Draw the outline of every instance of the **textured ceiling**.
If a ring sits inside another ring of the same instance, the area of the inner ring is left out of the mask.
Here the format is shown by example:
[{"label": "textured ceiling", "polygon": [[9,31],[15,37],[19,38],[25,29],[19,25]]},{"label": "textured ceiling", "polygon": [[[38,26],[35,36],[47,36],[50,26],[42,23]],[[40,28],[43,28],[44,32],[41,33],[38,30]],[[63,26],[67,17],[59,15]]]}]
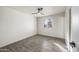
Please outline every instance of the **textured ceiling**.
[{"label": "textured ceiling", "polygon": [[37,12],[37,8],[42,7],[43,8],[42,13],[44,13],[44,15],[38,15],[35,17],[40,17],[44,16],[53,15],[59,13],[64,12],[66,7],[64,6],[11,6],[8,8],[12,8],[22,12],[27,13],[27,12],[31,14],[35,12]]}]

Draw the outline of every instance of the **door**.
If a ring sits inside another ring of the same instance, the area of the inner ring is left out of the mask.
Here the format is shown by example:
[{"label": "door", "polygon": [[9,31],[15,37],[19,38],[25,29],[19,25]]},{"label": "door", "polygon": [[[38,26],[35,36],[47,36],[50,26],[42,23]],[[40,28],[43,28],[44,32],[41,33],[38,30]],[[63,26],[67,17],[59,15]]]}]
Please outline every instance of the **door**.
[{"label": "door", "polygon": [[73,6],[75,7],[71,7],[71,40],[75,43],[75,47],[72,48],[72,52],[75,52],[79,51],[79,6]]}]

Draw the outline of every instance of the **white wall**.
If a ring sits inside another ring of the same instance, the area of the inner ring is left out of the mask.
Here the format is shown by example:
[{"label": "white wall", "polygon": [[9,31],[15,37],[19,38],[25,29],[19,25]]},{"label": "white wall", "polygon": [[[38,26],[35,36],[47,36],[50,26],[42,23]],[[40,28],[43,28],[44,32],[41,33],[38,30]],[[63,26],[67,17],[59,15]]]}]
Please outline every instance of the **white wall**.
[{"label": "white wall", "polygon": [[0,7],[0,47],[4,46],[11,43],[21,40],[21,39],[29,37],[36,34],[37,33],[36,30],[36,20],[33,16],[32,14],[27,13],[23,13],[19,11],[9,8],[5,7]]},{"label": "white wall", "polygon": [[65,42],[66,40],[66,44],[69,52],[70,51],[71,51],[69,42],[71,41],[69,34],[69,19],[70,21],[69,16],[69,11],[71,7],[67,7],[65,13],[65,40],[66,38]]},{"label": "white wall", "polygon": [[[65,27],[64,22],[64,13],[61,13],[59,14],[48,16],[38,18],[38,23],[37,21],[38,25],[38,34],[50,36],[54,37],[63,38],[64,38],[65,34],[64,36],[64,25]],[[44,28],[44,25],[43,27],[45,20],[49,19],[50,17],[52,20],[52,26],[54,27],[50,28]]]}]

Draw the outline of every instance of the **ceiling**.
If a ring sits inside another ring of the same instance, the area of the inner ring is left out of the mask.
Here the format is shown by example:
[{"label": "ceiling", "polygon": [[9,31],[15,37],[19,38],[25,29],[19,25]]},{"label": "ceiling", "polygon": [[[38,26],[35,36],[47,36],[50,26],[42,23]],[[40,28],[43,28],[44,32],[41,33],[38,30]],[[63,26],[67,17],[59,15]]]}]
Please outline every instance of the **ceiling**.
[{"label": "ceiling", "polygon": [[[8,8],[12,8],[25,13],[30,13],[31,14],[35,12],[37,12],[37,8],[42,7],[43,8],[42,13],[44,13],[44,15],[38,15],[35,17],[41,17],[45,16],[52,15],[66,11],[65,10],[66,6],[11,6]],[[34,16],[35,16],[35,15],[34,14]]]}]

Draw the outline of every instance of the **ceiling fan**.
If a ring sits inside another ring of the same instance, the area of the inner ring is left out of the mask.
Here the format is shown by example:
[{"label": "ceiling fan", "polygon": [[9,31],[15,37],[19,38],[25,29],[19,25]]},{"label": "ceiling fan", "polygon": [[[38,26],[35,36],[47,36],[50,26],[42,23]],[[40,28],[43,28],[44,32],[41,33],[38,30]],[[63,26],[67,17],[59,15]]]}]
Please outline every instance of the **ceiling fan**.
[{"label": "ceiling fan", "polygon": [[39,8],[38,7],[37,12],[31,14],[39,15],[37,14],[44,15],[41,11],[44,10],[42,9],[44,8]]}]

